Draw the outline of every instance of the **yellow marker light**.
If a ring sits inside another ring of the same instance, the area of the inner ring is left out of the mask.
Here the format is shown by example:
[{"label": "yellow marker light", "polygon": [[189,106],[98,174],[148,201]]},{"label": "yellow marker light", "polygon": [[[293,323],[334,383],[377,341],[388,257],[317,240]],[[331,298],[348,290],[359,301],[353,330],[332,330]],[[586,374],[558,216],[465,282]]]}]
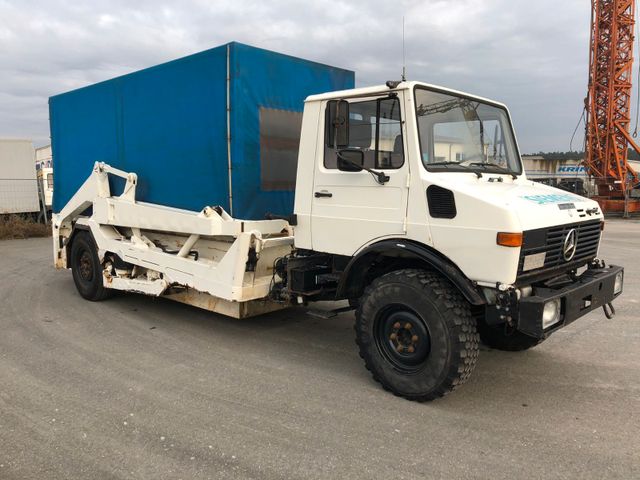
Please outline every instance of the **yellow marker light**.
[{"label": "yellow marker light", "polygon": [[522,232],[515,233],[503,232],[497,232],[497,244],[502,246],[509,247],[521,247],[523,243],[523,236]]}]

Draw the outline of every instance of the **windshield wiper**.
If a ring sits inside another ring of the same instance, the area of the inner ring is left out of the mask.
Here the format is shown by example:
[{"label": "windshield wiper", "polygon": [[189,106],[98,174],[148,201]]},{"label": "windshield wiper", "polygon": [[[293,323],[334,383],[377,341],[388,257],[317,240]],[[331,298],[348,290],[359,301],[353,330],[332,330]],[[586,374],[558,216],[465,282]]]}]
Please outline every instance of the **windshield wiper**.
[{"label": "windshield wiper", "polygon": [[465,170],[468,170],[474,173],[478,178],[482,178],[482,173],[479,172],[473,169],[466,165],[463,165],[456,161],[438,161],[440,162],[436,162],[426,163],[427,167],[434,166],[442,166],[446,167],[453,166],[459,167]]},{"label": "windshield wiper", "polygon": [[439,161],[437,162],[431,162],[427,164],[430,166],[445,166],[453,164],[459,165],[459,162],[455,161]]},{"label": "windshield wiper", "polygon": [[517,177],[517,173],[516,175],[514,172],[507,168],[502,166],[495,163],[487,162],[474,162],[469,164],[469,166],[479,166],[485,168],[483,169],[489,168],[493,168],[497,169],[506,174],[510,175],[514,179],[518,178]]}]

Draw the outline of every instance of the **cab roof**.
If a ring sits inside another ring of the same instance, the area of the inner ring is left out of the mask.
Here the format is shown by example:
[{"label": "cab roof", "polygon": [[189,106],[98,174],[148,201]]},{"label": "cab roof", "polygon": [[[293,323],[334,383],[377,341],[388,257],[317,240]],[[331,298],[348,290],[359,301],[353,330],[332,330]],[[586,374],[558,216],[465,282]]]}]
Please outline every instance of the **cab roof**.
[{"label": "cab roof", "polygon": [[460,96],[506,108],[505,104],[489,99],[468,93],[444,87],[416,81],[399,82],[395,88],[390,88],[386,85],[381,85],[330,92],[308,96],[304,102],[324,101],[328,100],[355,97],[364,97],[384,94],[388,92],[410,90],[416,87],[421,87],[457,96]]}]

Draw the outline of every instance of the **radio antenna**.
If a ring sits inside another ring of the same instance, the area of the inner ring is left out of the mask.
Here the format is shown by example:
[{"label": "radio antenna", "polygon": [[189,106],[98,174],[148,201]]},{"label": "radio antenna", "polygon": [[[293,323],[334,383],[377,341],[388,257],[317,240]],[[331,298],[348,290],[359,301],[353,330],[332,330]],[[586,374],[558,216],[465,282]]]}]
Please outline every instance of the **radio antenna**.
[{"label": "radio antenna", "polygon": [[402,72],[401,79],[403,82],[406,81],[406,65],[405,44],[405,18],[403,14],[402,21]]}]

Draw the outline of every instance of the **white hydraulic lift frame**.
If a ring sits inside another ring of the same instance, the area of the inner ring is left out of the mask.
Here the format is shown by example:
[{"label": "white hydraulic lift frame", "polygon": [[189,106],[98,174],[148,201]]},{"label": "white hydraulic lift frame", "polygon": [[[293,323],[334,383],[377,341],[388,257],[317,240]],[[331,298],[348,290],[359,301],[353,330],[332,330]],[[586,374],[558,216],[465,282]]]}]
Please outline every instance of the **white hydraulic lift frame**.
[{"label": "white hydraulic lift frame", "polygon": [[[103,274],[103,283],[106,288],[137,292],[155,296],[162,296],[237,318],[242,318],[284,308],[289,304],[268,300],[271,283],[280,279],[274,272],[274,261],[291,253],[294,241],[292,227],[284,220],[246,221],[232,218],[220,207],[205,207],[201,212],[196,212],[136,201],[137,175],[114,168],[104,163],[96,162],[91,174],[65,207],[53,217],[54,254],[55,266],[59,269],[69,268],[67,257],[67,245],[75,228],[89,229],[97,245],[99,261],[106,264]],[[120,177],[126,181],[122,195],[117,196],[110,194],[109,175]],[[107,261],[114,255],[127,264],[133,265],[133,269],[117,269]],[[84,215],[91,208],[91,215]]]}]

